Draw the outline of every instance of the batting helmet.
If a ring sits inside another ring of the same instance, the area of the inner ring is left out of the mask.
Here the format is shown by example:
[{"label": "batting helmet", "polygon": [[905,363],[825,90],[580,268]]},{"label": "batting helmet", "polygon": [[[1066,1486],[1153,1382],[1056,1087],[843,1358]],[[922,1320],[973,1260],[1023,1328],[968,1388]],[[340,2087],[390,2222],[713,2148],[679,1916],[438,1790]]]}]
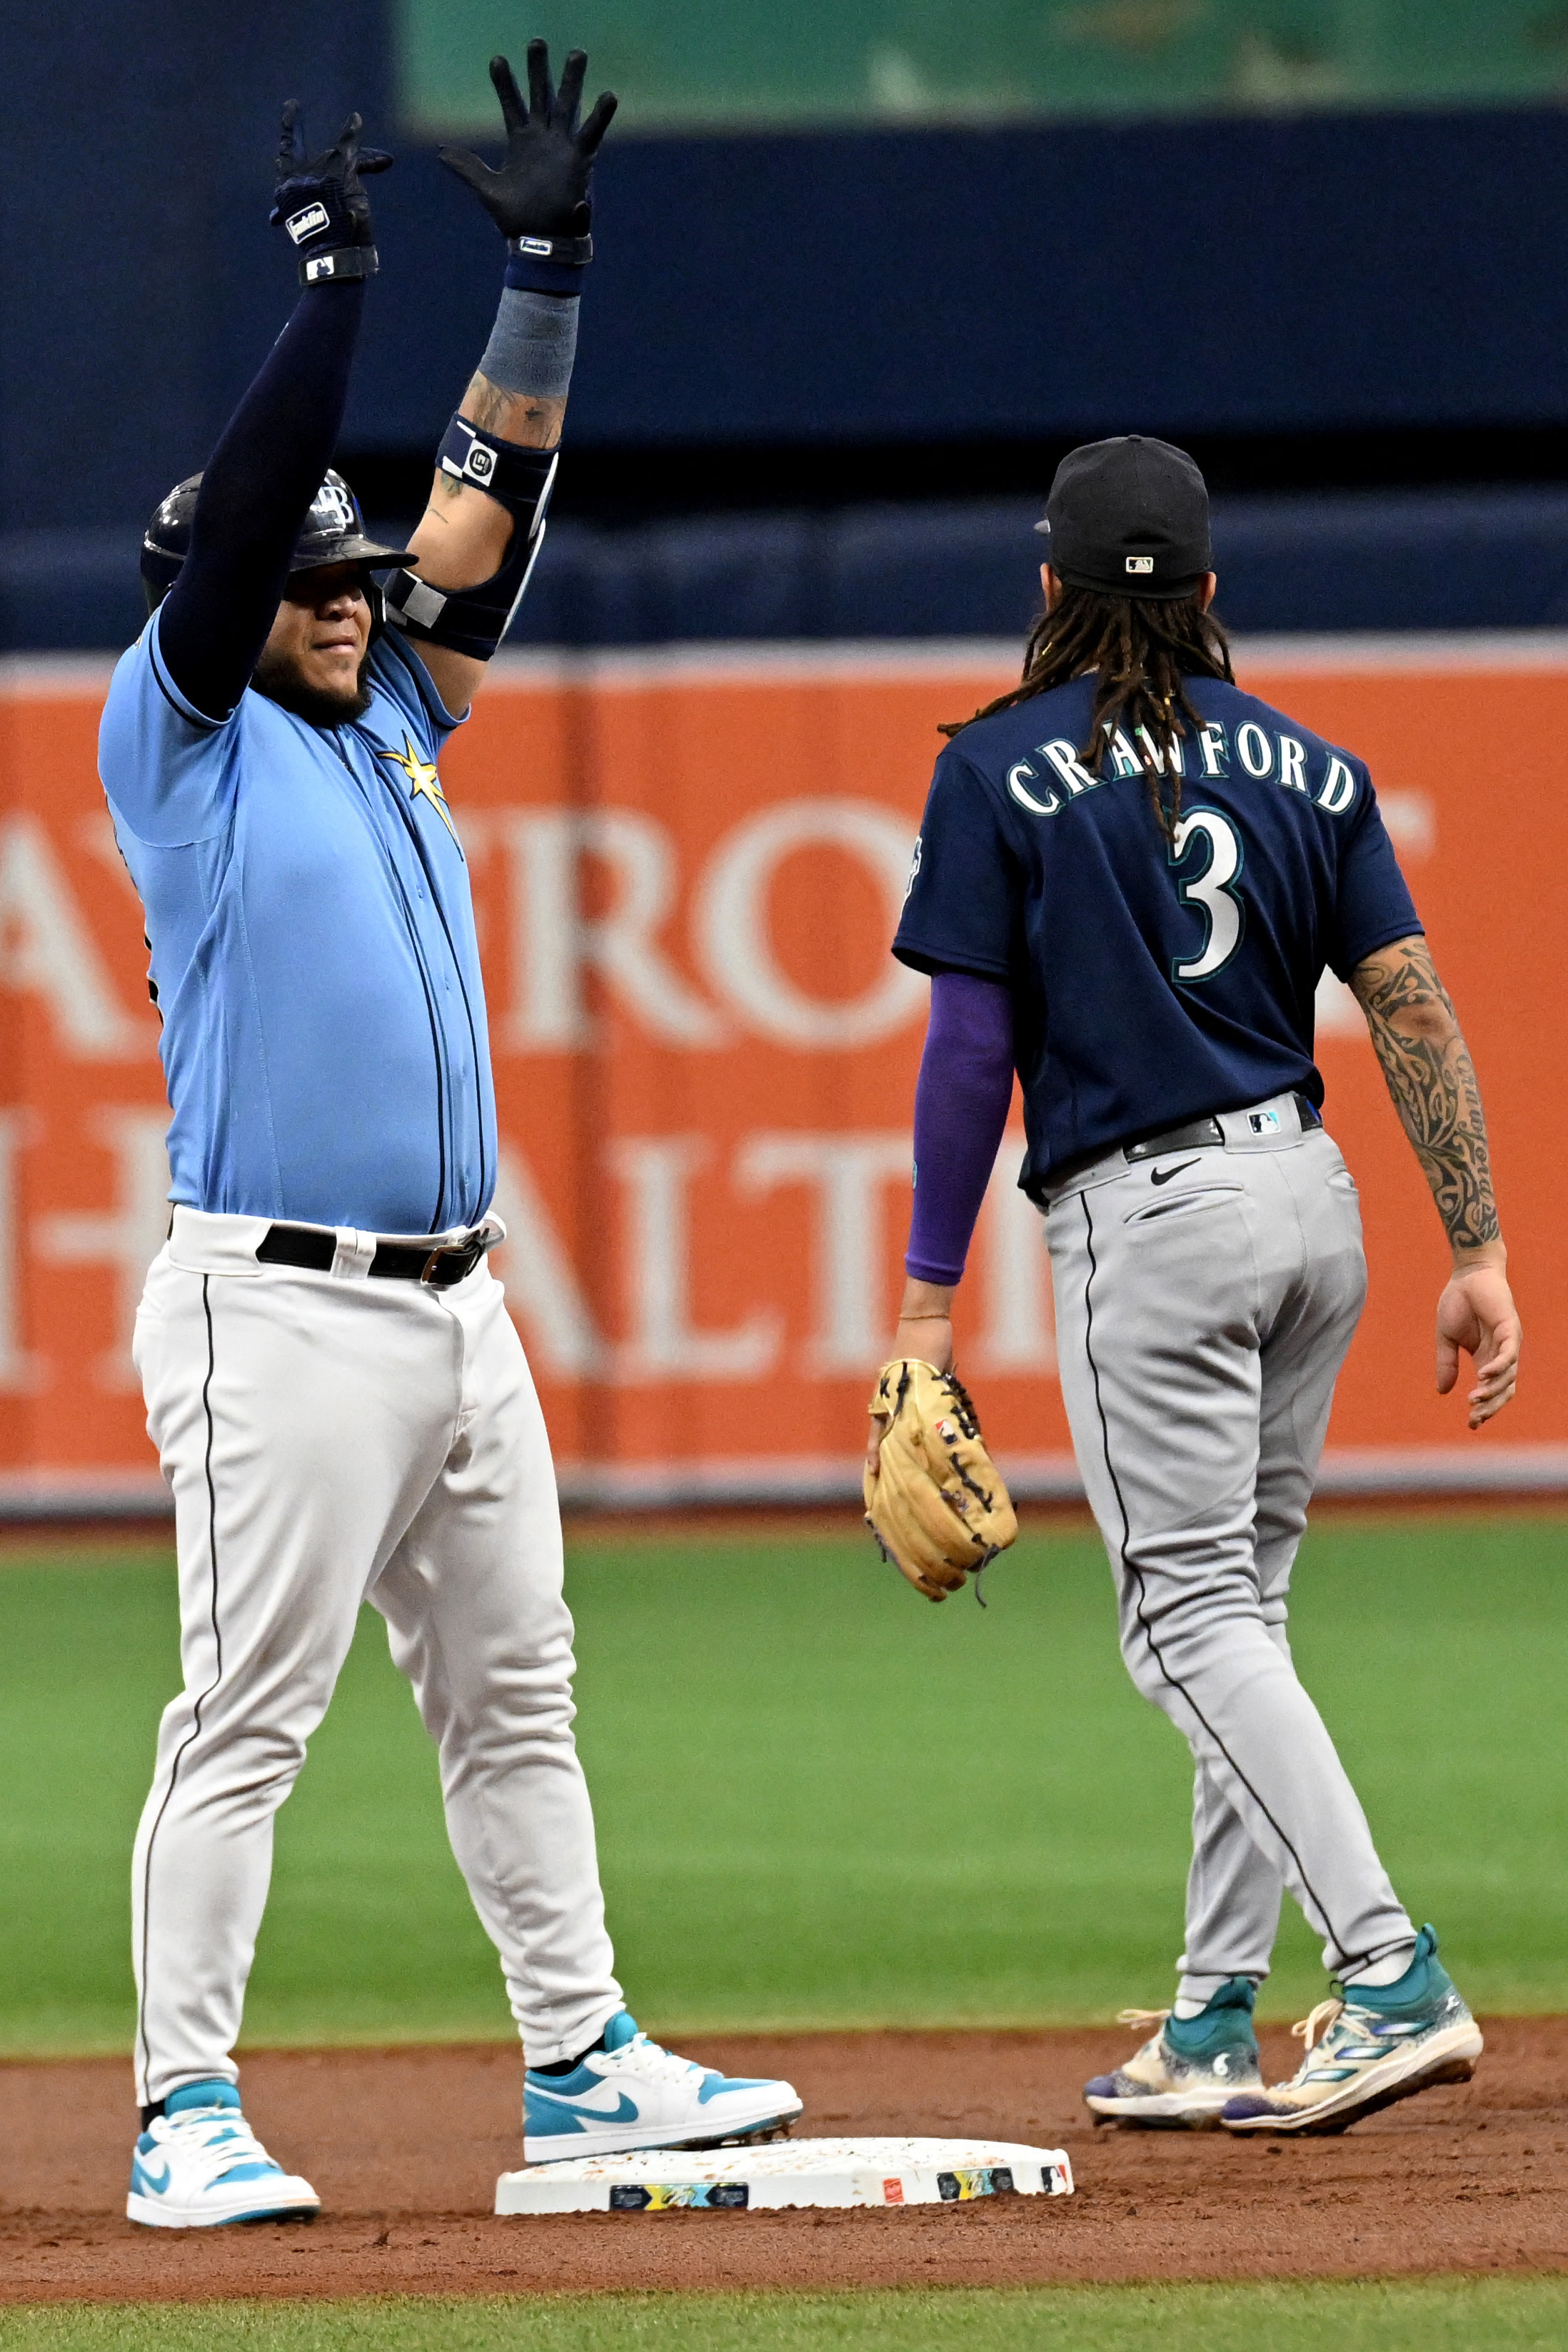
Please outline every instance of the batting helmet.
[{"label": "batting helmet", "polygon": [[[290,572],[344,563],[359,563],[378,569],[417,563],[417,557],[406,549],[383,545],[366,535],[362,509],[347,483],[336,471],[329,471],[310,504],[293,552]],[[190,546],[192,520],[203,476],[198,473],[179,483],[162,501],[148,523],[142,543],[141,571],[150,613],[155,609],[173,585]]]}]

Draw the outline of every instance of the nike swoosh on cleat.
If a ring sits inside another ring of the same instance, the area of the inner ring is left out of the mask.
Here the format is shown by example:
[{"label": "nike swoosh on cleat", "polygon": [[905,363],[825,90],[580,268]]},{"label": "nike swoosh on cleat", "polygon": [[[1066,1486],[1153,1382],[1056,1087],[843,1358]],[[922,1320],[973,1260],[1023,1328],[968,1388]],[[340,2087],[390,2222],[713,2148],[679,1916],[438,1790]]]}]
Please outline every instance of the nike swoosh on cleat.
[{"label": "nike swoosh on cleat", "polygon": [[583,2106],[552,2097],[530,2084],[527,2095],[528,2117],[525,2121],[525,2130],[538,2129],[531,2119],[537,2115],[542,2122],[563,2122],[579,2130],[612,2126],[637,2119],[640,2114],[638,2105],[623,2091],[617,2095],[617,2108],[614,2111]]},{"label": "nike swoosh on cleat", "polygon": [[165,2158],[161,2173],[154,2174],[140,2160],[136,2167],[139,2185],[155,2192],[160,2192],[168,2188],[170,2178],[170,2168]]},{"label": "nike swoosh on cleat", "polygon": [[1152,1184],[1156,1187],[1162,1186],[1181,1172],[1197,1163],[1197,1159],[1194,1158],[1165,1170],[1153,1171],[1151,1178]]}]

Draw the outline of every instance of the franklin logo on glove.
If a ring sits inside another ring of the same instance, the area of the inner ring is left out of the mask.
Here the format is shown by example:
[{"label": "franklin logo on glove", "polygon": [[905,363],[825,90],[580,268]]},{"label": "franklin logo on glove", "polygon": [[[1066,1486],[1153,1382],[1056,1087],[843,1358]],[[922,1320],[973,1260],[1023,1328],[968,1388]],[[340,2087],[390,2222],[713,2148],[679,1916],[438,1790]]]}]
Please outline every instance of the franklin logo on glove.
[{"label": "franklin logo on glove", "polygon": [[290,215],[284,224],[287,235],[297,247],[330,226],[330,216],[324,204],[315,203]]}]

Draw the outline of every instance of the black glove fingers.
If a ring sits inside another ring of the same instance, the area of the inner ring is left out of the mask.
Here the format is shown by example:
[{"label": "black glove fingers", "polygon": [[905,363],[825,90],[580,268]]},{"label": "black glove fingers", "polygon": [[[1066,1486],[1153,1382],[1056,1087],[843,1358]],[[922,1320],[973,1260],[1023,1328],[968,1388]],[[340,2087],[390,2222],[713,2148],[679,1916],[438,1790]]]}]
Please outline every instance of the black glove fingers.
[{"label": "black glove fingers", "polygon": [[279,176],[284,178],[304,157],[300,130],[300,102],[292,99],[285,102],[282,109],[277,166]]},{"label": "black glove fingers", "polygon": [[362,118],[356,110],[351,113],[332,147],[322,161],[329,174],[336,163],[345,184],[353,184],[356,172],[359,133],[362,127]]},{"label": "black glove fingers", "polygon": [[510,139],[524,128],[528,120],[528,110],[523,100],[508,58],[499,56],[492,58],[489,65],[489,76],[501,107],[505,129]]},{"label": "black glove fingers", "polygon": [[618,100],[615,93],[606,91],[600,94],[576,137],[576,143],[581,153],[588,158],[595,155],[617,109]]},{"label": "black glove fingers", "polygon": [[450,147],[437,149],[437,160],[451,172],[483,198],[487,184],[498,175],[473,152]]},{"label": "black glove fingers", "polygon": [[554,105],[553,120],[562,128],[569,131],[575,129],[587,61],[586,54],[578,48],[568,52],[563,63],[561,79]]},{"label": "black glove fingers", "polygon": [[395,159],[390,152],[373,149],[361,149],[356,159],[356,171],[361,178],[384,172],[393,167]]},{"label": "black glove fingers", "polygon": [[527,52],[531,116],[542,125],[549,122],[553,110],[554,97],[550,73],[548,46],[543,39],[534,39],[528,44]]}]

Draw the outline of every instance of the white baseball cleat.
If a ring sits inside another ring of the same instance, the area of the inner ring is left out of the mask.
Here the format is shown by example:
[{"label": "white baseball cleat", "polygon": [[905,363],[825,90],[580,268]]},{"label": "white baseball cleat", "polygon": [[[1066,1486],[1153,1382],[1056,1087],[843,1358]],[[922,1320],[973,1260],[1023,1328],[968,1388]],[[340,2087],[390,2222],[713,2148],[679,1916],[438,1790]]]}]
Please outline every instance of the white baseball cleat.
[{"label": "white baseball cleat", "polygon": [[647,2148],[710,2147],[751,2138],[787,2124],[802,2112],[802,2102],[791,2084],[778,2080],[731,2078],[703,2068],[648,2041],[627,2012],[620,2011],[606,2026],[603,2048],[589,2051],[569,2074],[549,2074],[529,2070],[525,2076],[524,2158],[528,2165],[570,2158],[593,2158]]},{"label": "white baseball cleat", "polygon": [[155,2117],[137,2140],[126,2207],[128,2218],[145,2226],[181,2229],[247,2221],[314,2219],[321,2200],[308,2180],[284,2173],[246,2125],[236,2085],[216,2078],[184,2085],[169,2095],[164,2115]]},{"label": "white baseball cleat", "polygon": [[1235,1976],[1221,1985],[1202,2011],[1190,2020],[1178,2020],[1170,2011],[1121,2011],[1118,2022],[1144,2028],[1156,2024],[1162,2029],[1114,2073],[1092,2078],[1085,2087],[1085,2100],[1097,2120],[1128,2126],[1201,2129],[1217,2126],[1221,2111],[1238,2093],[1262,2085],[1252,2015],[1257,1989],[1251,1979]]},{"label": "white baseball cleat", "polygon": [[1436,1933],[1428,1924],[1420,1933],[1409,1970],[1394,1985],[1374,1988],[1352,1983],[1344,1992],[1321,2003],[1292,2032],[1305,2042],[1307,2053],[1293,2080],[1259,2094],[1244,2094],[1226,2103],[1219,2119],[1230,2133],[1339,2133],[1362,2117],[1432,2086],[1468,2080],[1484,2046],[1480,2030],[1438,1959]]}]

